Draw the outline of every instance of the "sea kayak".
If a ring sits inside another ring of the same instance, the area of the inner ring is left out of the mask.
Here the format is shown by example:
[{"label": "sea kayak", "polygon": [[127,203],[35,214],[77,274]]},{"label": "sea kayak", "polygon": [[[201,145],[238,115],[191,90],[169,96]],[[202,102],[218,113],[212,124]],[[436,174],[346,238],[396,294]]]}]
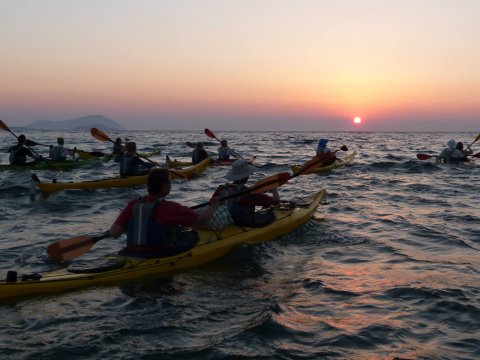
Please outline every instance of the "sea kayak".
[{"label": "sea kayak", "polygon": [[[243,228],[235,226],[230,226],[226,228],[219,234],[209,229],[198,229],[199,239],[194,246],[184,251],[171,256],[156,258],[141,258],[111,254],[95,260],[79,260],[72,263],[69,267],[50,272],[19,275],[14,271],[8,273],[10,281],[4,280],[0,282],[0,299],[29,295],[57,292],[89,286],[135,279],[153,275],[165,276],[181,270],[201,265],[224,256],[236,246],[243,244],[251,244],[273,240],[283,235],[290,233],[312,218],[317,208],[326,195],[326,190],[322,190],[303,199],[294,206],[274,209],[275,219],[270,225],[260,228]],[[74,266],[80,262],[82,266]]]},{"label": "sea kayak", "polygon": [[[119,177],[109,178],[104,179],[78,182],[43,182],[34,175],[33,178],[35,180],[37,187],[45,193],[49,193],[69,189],[95,189],[104,188],[125,187],[146,184],[148,175]],[[203,161],[195,165],[186,168],[170,171],[170,175],[172,179],[181,178],[189,179],[204,172],[210,162],[210,158],[208,158]]]},{"label": "sea kayak", "polygon": [[83,166],[88,165],[96,164],[97,162],[92,158],[91,160],[83,159],[68,160],[63,162],[46,160],[37,162],[31,162],[23,165],[13,164],[0,164],[0,169],[9,170],[43,170],[56,169],[67,170]]},{"label": "sea kayak", "polygon": [[[326,172],[350,164],[354,161],[353,160],[357,153],[358,152],[354,151],[341,159],[337,159],[333,164],[327,166],[314,168],[308,170],[303,174],[320,173]],[[301,165],[291,165],[291,170],[295,173],[299,171],[302,167]]]}]

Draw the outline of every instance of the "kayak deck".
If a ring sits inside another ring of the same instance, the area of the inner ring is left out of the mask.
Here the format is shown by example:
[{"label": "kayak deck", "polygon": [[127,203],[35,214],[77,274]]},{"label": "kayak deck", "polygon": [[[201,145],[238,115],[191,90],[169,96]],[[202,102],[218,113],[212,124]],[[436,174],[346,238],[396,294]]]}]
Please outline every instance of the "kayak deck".
[{"label": "kayak deck", "polygon": [[72,273],[66,268],[50,272],[20,277],[14,282],[0,281],[0,299],[36,294],[57,292],[94,285],[135,279],[155,275],[167,275],[185,269],[201,265],[224,256],[236,246],[243,244],[250,244],[269,241],[291,232],[306,222],[312,217],[320,203],[325,199],[326,193],[325,189],[301,200],[304,205],[298,205],[293,208],[283,208],[274,209],[275,219],[270,225],[260,228],[250,228],[231,226],[226,228],[219,234],[209,229],[198,229],[199,241],[192,248],[171,256],[147,259],[114,254],[99,258],[112,262],[119,262],[121,267],[99,272]]}]

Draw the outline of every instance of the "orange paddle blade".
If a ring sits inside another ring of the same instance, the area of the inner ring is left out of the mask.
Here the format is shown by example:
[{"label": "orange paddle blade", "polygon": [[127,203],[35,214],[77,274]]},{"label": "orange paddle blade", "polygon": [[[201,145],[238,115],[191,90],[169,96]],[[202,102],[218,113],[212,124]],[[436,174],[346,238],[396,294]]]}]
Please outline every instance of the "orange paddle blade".
[{"label": "orange paddle blade", "polygon": [[60,240],[51,244],[47,248],[47,252],[49,256],[58,261],[70,260],[83,254],[90,250],[93,246],[95,242],[93,236],[78,236],[67,239]]},{"label": "orange paddle blade", "polygon": [[47,247],[47,254],[54,259],[58,261],[62,261],[69,260],[82,255],[91,249],[95,243],[107,237],[109,237],[108,232],[99,235],[93,236],[83,235],[85,236],[78,236],[67,239],[57,241],[53,243]]},{"label": "orange paddle blade", "polygon": [[109,138],[103,131],[97,128],[91,128],[91,135],[96,139],[102,141],[106,141],[115,142]]},{"label": "orange paddle blade", "polygon": [[250,193],[254,194],[255,193],[263,193],[275,189],[280,186],[286,183],[291,177],[288,172],[282,172],[269,176],[258,181],[249,189],[251,189]]}]

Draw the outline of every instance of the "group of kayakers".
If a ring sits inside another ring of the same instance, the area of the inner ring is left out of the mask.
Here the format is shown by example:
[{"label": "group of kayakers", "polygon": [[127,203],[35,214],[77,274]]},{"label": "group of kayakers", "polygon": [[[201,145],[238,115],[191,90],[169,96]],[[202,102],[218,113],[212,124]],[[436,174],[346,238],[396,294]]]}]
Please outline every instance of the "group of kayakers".
[{"label": "group of kayakers", "polygon": [[471,149],[469,144],[464,150],[464,144],[461,142],[457,142],[454,140],[449,140],[446,147],[441,151],[437,158],[439,162],[449,163],[462,162],[469,161],[468,156],[469,155],[473,154],[473,150]]},{"label": "group of kayakers", "polygon": [[[154,167],[149,170],[147,182],[148,195],[131,200],[118,216],[108,232],[111,237],[118,238],[123,232],[127,234],[126,247],[120,252],[125,255],[144,256],[150,256],[170,253],[194,245],[198,239],[198,235],[194,229],[205,225],[215,217],[217,210],[220,210],[220,199],[229,195],[241,192],[247,189],[246,184],[249,178],[254,172],[246,160],[240,159],[233,162],[230,169],[225,177],[233,182],[218,187],[213,194],[208,205],[203,211],[197,212],[190,208],[173,201],[165,200],[171,190],[170,171],[166,168]],[[274,221],[274,215],[271,209],[259,212],[254,211],[256,206],[261,206],[267,208],[280,202],[280,196],[276,190],[272,190],[272,195],[246,193],[240,196],[223,201],[223,206],[228,212],[233,224],[238,226],[255,227],[265,226]]]},{"label": "group of kayakers", "polygon": [[[27,139],[24,134],[20,134],[17,138],[17,144],[10,147],[8,150],[10,154],[9,159],[10,164],[20,165],[24,165],[29,164],[28,157],[32,158],[34,163],[45,159],[40,155],[31,149],[27,144]],[[64,137],[57,137],[57,146],[50,145],[49,147],[50,149],[48,158],[54,161],[63,162],[67,160],[67,156],[75,157],[76,148],[72,150],[64,148]]]}]

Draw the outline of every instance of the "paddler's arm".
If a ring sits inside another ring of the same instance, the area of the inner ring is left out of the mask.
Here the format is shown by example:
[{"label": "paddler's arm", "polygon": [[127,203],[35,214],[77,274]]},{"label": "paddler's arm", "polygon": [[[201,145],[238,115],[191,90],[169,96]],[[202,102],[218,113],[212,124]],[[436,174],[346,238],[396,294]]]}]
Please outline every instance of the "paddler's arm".
[{"label": "paddler's arm", "polygon": [[198,214],[199,215],[197,221],[193,224],[192,225],[193,228],[198,228],[207,223],[208,221],[212,216],[215,211],[218,207],[220,202],[219,197],[215,196],[210,199],[210,204],[205,210]]}]

